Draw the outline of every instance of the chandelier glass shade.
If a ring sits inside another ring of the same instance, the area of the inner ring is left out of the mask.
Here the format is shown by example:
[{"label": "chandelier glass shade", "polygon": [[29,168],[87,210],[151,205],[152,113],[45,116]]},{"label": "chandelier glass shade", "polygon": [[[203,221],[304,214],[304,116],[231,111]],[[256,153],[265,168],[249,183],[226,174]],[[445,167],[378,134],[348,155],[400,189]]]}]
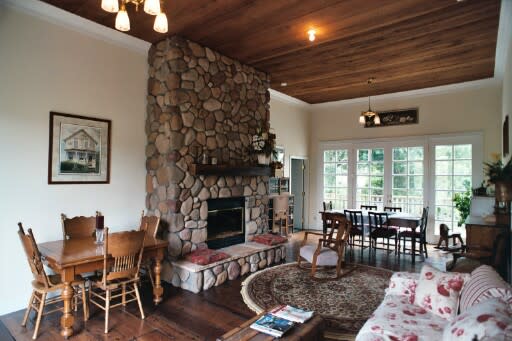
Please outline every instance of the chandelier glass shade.
[{"label": "chandelier glass shade", "polygon": [[116,13],[115,28],[121,31],[130,31],[130,23],[128,13],[126,10],[126,4],[130,3],[134,4],[137,11],[140,4],[144,4],[143,8],[145,13],[156,16],[153,28],[156,32],[163,33],[167,33],[168,29],[168,23],[166,14],[162,10],[160,4],[160,0],[120,0],[121,4],[119,7],[119,0],[101,0],[101,8],[107,12]]}]

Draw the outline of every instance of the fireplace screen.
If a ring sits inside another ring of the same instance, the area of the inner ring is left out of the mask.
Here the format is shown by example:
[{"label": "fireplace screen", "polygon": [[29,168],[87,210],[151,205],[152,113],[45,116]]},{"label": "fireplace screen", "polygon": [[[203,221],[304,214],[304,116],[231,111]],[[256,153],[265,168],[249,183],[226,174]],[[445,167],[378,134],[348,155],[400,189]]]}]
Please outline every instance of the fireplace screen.
[{"label": "fireplace screen", "polygon": [[208,237],[207,241],[208,247],[214,249],[245,242],[244,229],[245,221],[244,217],[245,207],[245,201],[243,197],[238,197],[236,198],[232,198],[214,199],[208,200],[208,216],[207,221]]}]

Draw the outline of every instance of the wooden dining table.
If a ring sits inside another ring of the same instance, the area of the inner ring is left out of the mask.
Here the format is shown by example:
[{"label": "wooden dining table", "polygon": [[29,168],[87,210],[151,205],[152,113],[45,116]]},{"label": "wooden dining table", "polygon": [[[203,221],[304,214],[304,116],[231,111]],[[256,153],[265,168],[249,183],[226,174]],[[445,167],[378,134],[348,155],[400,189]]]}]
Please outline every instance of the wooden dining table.
[{"label": "wooden dining table", "polygon": [[[388,213],[388,226],[395,226],[407,228],[412,231],[416,231],[416,228],[420,225],[421,217],[405,212],[385,212]],[[327,210],[318,212],[322,215],[323,227],[324,233],[326,233],[326,229],[327,227],[325,223],[326,219],[326,215],[330,213],[340,213],[344,214],[344,210]],[[416,241],[415,234],[413,234],[411,244],[412,263],[415,264],[415,259]],[[368,224],[368,211],[362,210],[358,211],[362,211],[363,215],[364,224]],[[369,233],[366,229],[364,233]],[[380,211],[371,211],[374,212],[382,212]],[[350,209],[352,210],[356,210],[358,209]]]},{"label": "wooden dining table", "polygon": [[[63,302],[63,313],[60,320],[61,328],[61,335],[67,338],[73,335],[73,330],[74,318],[72,310],[72,299],[74,294],[74,290],[71,284],[76,275],[103,269],[104,245],[95,243],[95,237],[88,237],[65,240],[52,241],[38,244],[39,251],[51,269],[60,274],[64,285],[61,295]],[[153,289],[154,303],[159,304],[162,299],[163,290],[160,277],[161,269],[161,262],[168,245],[168,241],[158,239],[147,235],[144,244],[143,259],[153,259],[155,262],[154,270],[155,278],[155,285]]]}]

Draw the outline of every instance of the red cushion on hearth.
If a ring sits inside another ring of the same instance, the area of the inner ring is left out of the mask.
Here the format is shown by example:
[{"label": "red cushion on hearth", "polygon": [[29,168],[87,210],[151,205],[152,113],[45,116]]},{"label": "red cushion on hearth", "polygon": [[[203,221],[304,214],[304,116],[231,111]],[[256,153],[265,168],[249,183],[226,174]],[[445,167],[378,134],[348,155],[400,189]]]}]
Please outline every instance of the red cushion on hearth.
[{"label": "red cushion on hearth", "polygon": [[185,258],[186,260],[196,264],[203,265],[207,265],[221,260],[230,257],[228,254],[220,251],[208,249],[198,249],[186,255]]},{"label": "red cushion on hearth", "polygon": [[287,238],[279,235],[269,234],[260,234],[262,235],[257,235],[253,237],[252,241],[255,242],[270,246],[287,242]]}]

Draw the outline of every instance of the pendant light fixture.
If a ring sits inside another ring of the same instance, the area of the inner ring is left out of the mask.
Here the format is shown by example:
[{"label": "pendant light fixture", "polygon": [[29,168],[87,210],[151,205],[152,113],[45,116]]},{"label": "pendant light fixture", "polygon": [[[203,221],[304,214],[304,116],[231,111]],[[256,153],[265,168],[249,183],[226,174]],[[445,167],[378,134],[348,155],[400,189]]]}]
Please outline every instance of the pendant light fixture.
[{"label": "pendant light fixture", "polygon": [[[373,123],[373,125],[380,125],[381,123],[380,118],[377,112],[372,111],[371,107],[371,103],[370,94],[368,97],[368,109],[366,112],[362,112],[359,118],[359,123],[364,126],[368,123],[366,122]],[[370,77],[367,82],[369,86],[375,81],[375,78],[371,77]]]},{"label": "pendant light fixture", "polygon": [[101,0],[101,8],[108,12],[117,13],[115,24],[115,28],[121,31],[130,31],[130,23],[127,11],[126,10],[126,4],[131,3],[135,5],[136,11],[138,11],[138,6],[144,4],[143,8],[145,13],[156,16],[153,28],[156,32],[163,33],[168,33],[168,23],[166,15],[162,9],[160,4],[160,0],[120,0],[121,4],[119,7],[119,0]]}]

